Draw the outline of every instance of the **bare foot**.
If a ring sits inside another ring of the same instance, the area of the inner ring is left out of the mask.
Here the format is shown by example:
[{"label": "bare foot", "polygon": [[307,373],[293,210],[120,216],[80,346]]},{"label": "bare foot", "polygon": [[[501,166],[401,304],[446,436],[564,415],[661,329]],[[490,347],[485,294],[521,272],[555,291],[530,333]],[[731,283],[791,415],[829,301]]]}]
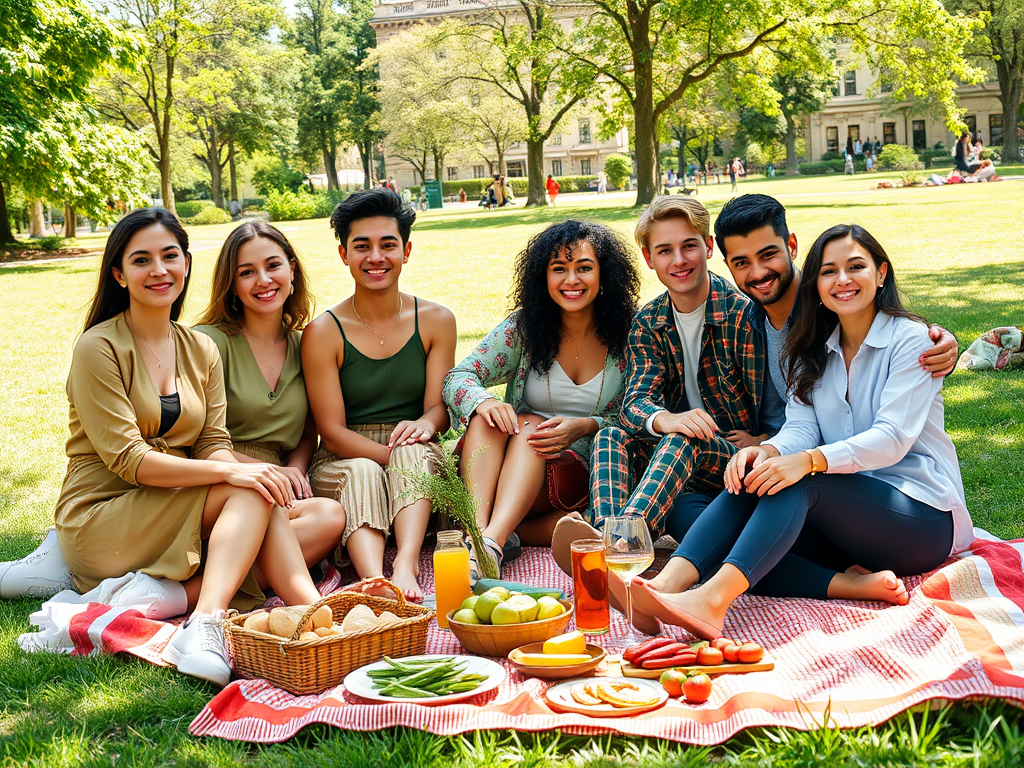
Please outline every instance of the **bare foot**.
[{"label": "bare foot", "polygon": [[396,559],[391,580],[403,593],[406,599],[413,602],[422,602],[423,598],[423,592],[419,585],[418,580],[419,571],[418,566],[410,567],[404,565]]},{"label": "bare foot", "polygon": [[370,577],[342,587],[340,591],[356,591],[364,594],[392,599],[395,599],[395,592],[383,583],[387,579],[382,575]]},{"label": "bare foot", "polygon": [[[609,571],[608,577],[609,591],[609,604],[623,615],[628,615],[626,610],[627,602],[626,586],[624,580],[616,573]],[[661,628],[657,620],[652,616],[637,609],[635,603],[632,607],[632,624],[637,629],[647,635],[657,635],[661,633]]]},{"label": "bare foot", "polygon": [[664,594],[685,592],[697,582],[698,575],[695,568],[686,559],[679,557],[671,557],[659,574],[646,582],[650,588]]},{"label": "bare foot", "polygon": [[909,601],[909,596],[903,582],[891,571],[887,570],[872,573],[858,566],[854,566],[843,573],[837,573],[830,582],[827,593],[829,598],[874,601],[882,601],[895,605],[906,605]]},{"label": "bare foot", "polygon": [[728,606],[712,600],[706,588],[702,587],[684,592],[664,594],[652,589],[649,583],[637,577],[632,584],[633,609],[641,611],[666,623],[680,626],[700,638],[711,640],[722,636],[722,629]]}]

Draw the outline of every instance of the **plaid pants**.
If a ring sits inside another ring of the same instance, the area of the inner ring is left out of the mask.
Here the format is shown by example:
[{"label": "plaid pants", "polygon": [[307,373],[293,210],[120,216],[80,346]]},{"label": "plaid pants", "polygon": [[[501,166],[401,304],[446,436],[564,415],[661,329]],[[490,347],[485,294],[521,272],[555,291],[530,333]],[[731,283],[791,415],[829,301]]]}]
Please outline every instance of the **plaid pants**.
[{"label": "plaid pants", "polygon": [[599,527],[604,518],[627,514],[639,514],[645,518],[654,535],[663,535],[666,518],[683,490],[715,495],[723,488],[722,476],[729,460],[738,450],[721,436],[708,440],[672,433],[659,438],[653,436],[631,436],[619,426],[607,426],[598,431],[593,442],[591,469],[591,512],[593,524]]}]

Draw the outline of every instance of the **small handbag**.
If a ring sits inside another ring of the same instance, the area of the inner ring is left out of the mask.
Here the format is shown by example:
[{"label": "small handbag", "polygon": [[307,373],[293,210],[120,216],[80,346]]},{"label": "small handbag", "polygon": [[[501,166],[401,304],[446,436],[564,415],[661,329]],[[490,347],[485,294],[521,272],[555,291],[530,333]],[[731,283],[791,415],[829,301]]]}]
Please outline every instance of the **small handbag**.
[{"label": "small handbag", "polygon": [[542,511],[546,508],[545,501],[553,508],[564,512],[581,511],[587,508],[589,501],[589,470],[576,453],[567,450],[554,459],[547,461],[546,465],[547,483],[547,500],[542,492],[534,503],[532,511]]}]

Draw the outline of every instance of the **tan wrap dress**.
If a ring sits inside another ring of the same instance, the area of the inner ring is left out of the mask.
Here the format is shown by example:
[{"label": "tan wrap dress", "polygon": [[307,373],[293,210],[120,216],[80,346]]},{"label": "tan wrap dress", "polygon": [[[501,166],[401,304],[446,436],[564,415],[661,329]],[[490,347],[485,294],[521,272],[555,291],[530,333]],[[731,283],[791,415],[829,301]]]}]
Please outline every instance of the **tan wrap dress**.
[{"label": "tan wrap dress", "polygon": [[[136,571],[183,582],[195,574],[201,563],[201,526],[208,486],[168,488],[139,485],[135,473],[146,454],[154,450],[187,458],[204,459],[220,449],[231,450],[231,441],[225,425],[226,399],[218,352],[211,338],[176,323],[172,324],[176,364],[176,388],[180,399],[181,415],[166,434],[157,438],[161,413],[159,396],[123,313],[86,331],[76,344],[67,385],[71,436],[65,449],[70,461],[55,513],[57,535],[66,560],[80,590],[91,589],[101,580]],[[261,594],[251,573],[241,591],[256,598]]]}]

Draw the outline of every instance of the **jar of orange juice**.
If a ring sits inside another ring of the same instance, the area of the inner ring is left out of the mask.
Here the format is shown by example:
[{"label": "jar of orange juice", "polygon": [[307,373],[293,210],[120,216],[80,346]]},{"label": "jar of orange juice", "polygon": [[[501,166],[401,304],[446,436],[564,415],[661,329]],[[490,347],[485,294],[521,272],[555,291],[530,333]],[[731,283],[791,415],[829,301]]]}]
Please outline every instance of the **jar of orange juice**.
[{"label": "jar of orange juice", "polygon": [[458,610],[464,600],[472,595],[470,580],[470,566],[469,551],[464,542],[460,531],[442,531],[437,533],[437,542],[433,557],[436,606],[436,616],[439,627],[448,628],[447,614],[454,610]]}]

